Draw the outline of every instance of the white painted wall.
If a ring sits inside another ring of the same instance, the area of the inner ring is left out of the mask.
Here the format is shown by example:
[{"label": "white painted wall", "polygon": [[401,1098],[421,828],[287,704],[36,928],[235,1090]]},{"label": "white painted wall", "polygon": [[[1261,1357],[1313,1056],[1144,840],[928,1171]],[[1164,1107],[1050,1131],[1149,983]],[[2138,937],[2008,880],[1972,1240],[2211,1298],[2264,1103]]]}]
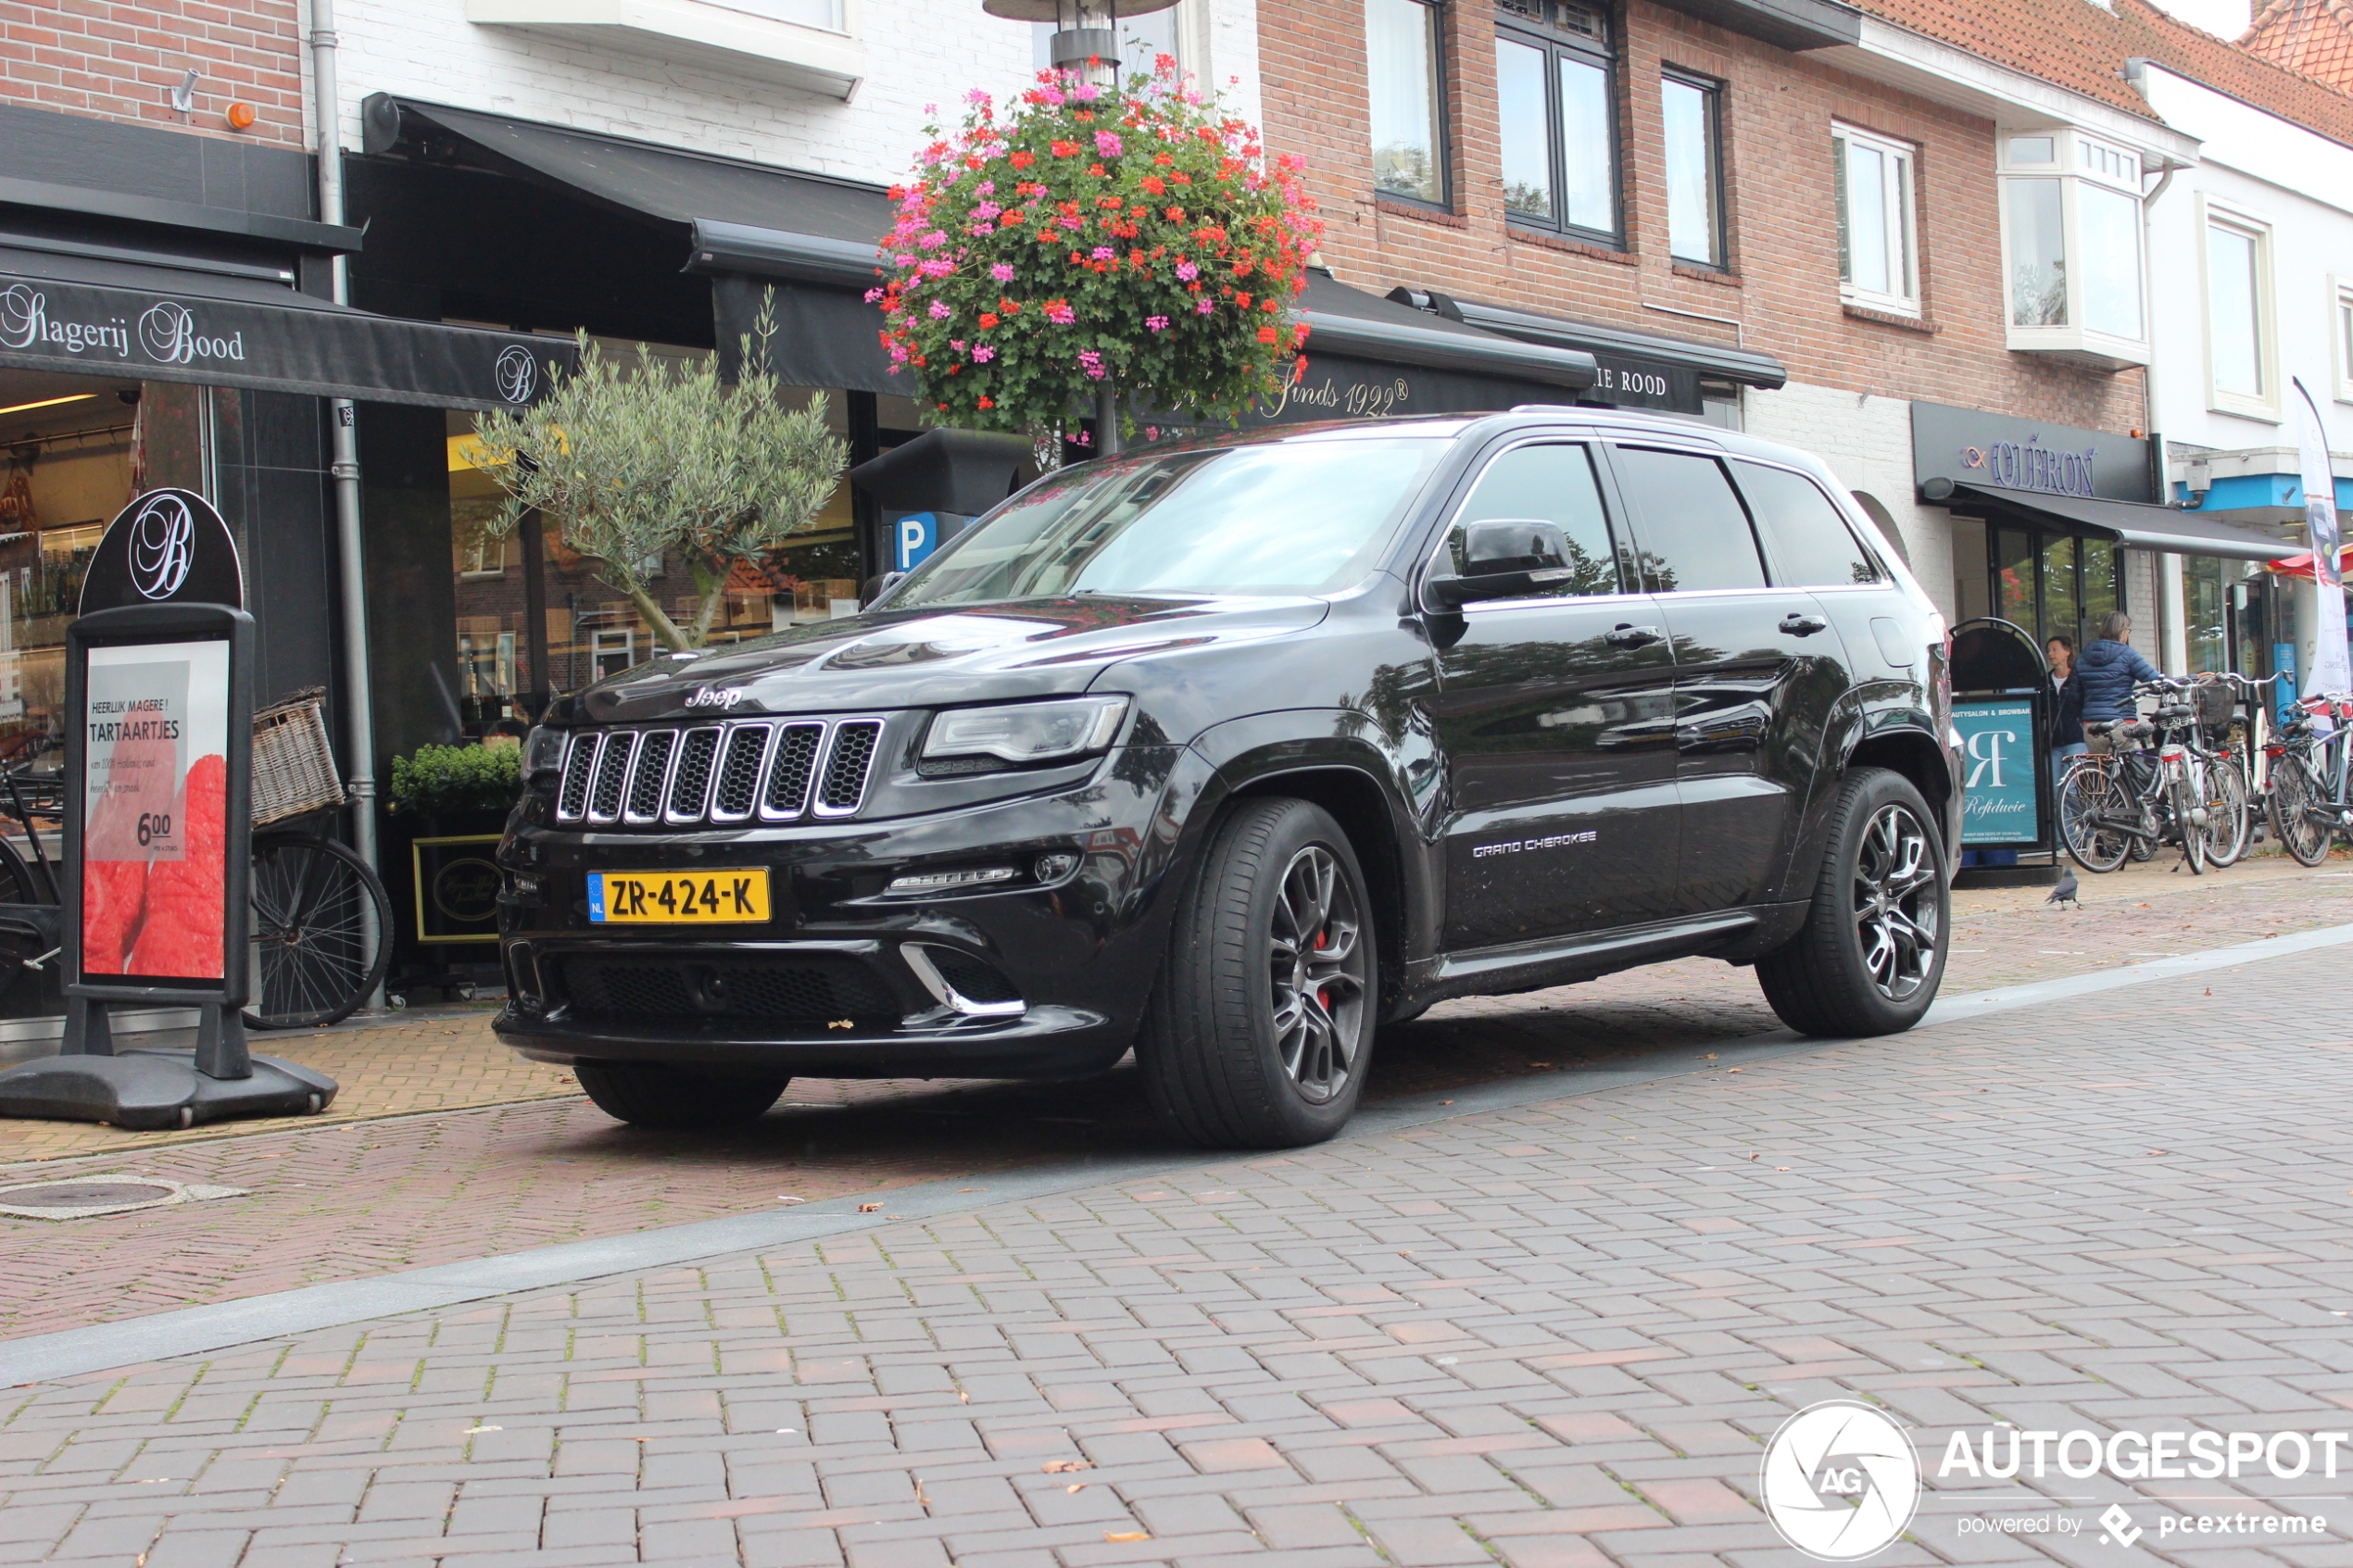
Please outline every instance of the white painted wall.
[{"label": "white painted wall", "polygon": [[2301,377],[2320,401],[2333,451],[2353,451],[2353,404],[2334,400],[2330,276],[2353,280],[2353,149],[2154,66],[2145,76],[2151,107],[2171,125],[2203,139],[2199,163],[2179,172],[2149,210],[2157,426],[2167,439],[2223,450],[2296,445],[2293,406],[2282,398],[2283,423],[2210,409],[2207,383],[2200,193],[2264,219],[2272,225],[2271,280],[2277,323],[2274,343],[2284,374]]},{"label": "white painted wall", "polygon": [[[371,93],[383,92],[784,167],[885,183],[909,174],[930,104],[951,122],[961,115],[963,93],[975,86],[1004,98],[1032,79],[1030,26],[987,16],[977,0],[848,0],[848,31],[865,44],[869,73],[850,102],[717,70],[601,50],[465,19],[463,0],[336,0],[343,144],[359,146],[359,104]],[[1227,92],[1234,107],[1256,124],[1259,115],[1255,0],[1180,0],[1183,66]]]},{"label": "white painted wall", "polygon": [[1921,506],[1915,497],[1909,402],[1839,388],[1793,383],[1777,391],[1748,390],[1743,402],[1744,433],[1806,450],[1821,458],[1851,490],[1869,495],[1882,505],[1897,526],[1911,571],[1950,622],[1956,612],[1950,523],[1944,509]]}]

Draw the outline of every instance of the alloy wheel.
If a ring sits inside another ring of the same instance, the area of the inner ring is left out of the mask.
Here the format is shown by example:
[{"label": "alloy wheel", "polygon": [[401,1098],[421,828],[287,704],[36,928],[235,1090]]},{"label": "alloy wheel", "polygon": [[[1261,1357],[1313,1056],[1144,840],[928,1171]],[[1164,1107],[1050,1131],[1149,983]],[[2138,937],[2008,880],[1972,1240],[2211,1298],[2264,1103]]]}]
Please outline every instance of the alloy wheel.
[{"label": "alloy wheel", "polygon": [[1280,1060],[1296,1091],[1310,1103],[1326,1103],[1343,1091],[1354,1069],[1365,1027],[1367,961],[1362,919],[1353,889],[1332,853],[1312,844],[1296,854],[1284,871],[1272,914],[1268,946],[1274,1026]]},{"label": "alloy wheel", "polygon": [[1863,832],[1854,882],[1854,913],[1865,965],[1881,995],[1892,1002],[1906,1001],[1925,985],[1935,968],[1941,934],[1936,865],[1925,825],[1906,805],[1890,803],[1878,809]]}]

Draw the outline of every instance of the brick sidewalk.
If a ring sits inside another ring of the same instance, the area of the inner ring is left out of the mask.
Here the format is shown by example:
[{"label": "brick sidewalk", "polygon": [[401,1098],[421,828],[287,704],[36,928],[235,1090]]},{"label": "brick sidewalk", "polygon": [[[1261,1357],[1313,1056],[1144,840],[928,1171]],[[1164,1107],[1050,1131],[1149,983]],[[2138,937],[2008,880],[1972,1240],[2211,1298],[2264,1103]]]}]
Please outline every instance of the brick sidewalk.
[{"label": "brick sidewalk", "polygon": [[[1285,1157],[1175,1165],[1169,1177],[409,1317],[0,1395],[0,1560],[268,1568],[378,1561],[1072,1568],[1130,1562],[1656,1567],[1794,1562],[1754,1506],[1760,1440],[1791,1411],[1838,1394],[1875,1399],[1911,1427],[1932,1478],[1911,1537],[1871,1562],[2353,1562],[2353,1479],[2199,1484],[2194,1501],[2158,1483],[1935,1483],[1947,1436],[1995,1426],[2345,1430],[2353,1393],[2353,1260],[2345,1224],[2353,1043],[2333,1004],[2346,960],[2328,951],[1898,1036],[1352,1140]],[[2157,1527],[2175,1511],[2331,1515],[2318,1542],[2165,1540]],[[2000,1515],[2074,1520],[2082,1537],[1960,1535],[1959,1522]],[[2097,1546],[2091,1516],[2118,1501],[2147,1533],[2133,1552]]]},{"label": "brick sidewalk", "polygon": [[[799,1080],[778,1110],[751,1129],[729,1135],[646,1133],[617,1125],[577,1096],[328,1127],[306,1119],[268,1130],[143,1135],[69,1126],[63,1131],[126,1139],[99,1158],[0,1169],[0,1180],[112,1170],[251,1190],[249,1198],[65,1223],[0,1219],[0,1338],[135,1316],[146,1312],[774,1207],[786,1195],[811,1200],[1005,1170],[1100,1151],[1167,1147],[1149,1121],[1130,1073],[1076,1085]],[[1374,1100],[1595,1065],[1664,1042],[1724,1040],[1777,1027],[1747,972],[1692,960],[1540,994],[1452,1003],[1415,1024],[1384,1033],[1368,1090]],[[1959,921],[1947,995],[2353,920],[2353,879],[2309,873],[2262,881],[2208,877],[2173,894],[2146,869],[2087,884],[2085,910],[2007,908]],[[1964,903],[2017,898],[2013,894],[1965,894]]]}]

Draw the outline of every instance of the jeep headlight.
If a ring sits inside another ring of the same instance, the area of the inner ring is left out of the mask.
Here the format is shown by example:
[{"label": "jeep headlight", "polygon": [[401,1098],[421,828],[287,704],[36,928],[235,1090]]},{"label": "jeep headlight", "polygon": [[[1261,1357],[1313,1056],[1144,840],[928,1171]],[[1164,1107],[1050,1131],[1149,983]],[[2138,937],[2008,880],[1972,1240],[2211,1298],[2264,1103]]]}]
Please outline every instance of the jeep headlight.
[{"label": "jeep headlight", "polygon": [[1095,696],[943,711],[934,716],[921,751],[925,759],[990,756],[1017,765],[1070,758],[1107,748],[1117,733],[1129,703],[1126,696]]},{"label": "jeep headlight", "polygon": [[566,744],[572,734],[569,730],[543,724],[533,727],[524,742],[522,767],[526,782],[538,775],[555,773],[560,770],[564,759]]}]

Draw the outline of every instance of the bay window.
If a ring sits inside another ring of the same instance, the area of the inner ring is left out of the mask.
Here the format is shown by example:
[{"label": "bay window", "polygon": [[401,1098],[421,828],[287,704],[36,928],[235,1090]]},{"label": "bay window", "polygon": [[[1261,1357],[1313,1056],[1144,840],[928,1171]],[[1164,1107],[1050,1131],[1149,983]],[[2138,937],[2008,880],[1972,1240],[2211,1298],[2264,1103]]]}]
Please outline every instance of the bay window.
[{"label": "bay window", "polygon": [[2202,255],[2208,405],[2214,410],[2267,420],[2280,418],[2280,387],[2271,282],[2271,231],[2268,222],[2202,196]]},{"label": "bay window", "polygon": [[1365,11],[1370,119],[1375,183],[1378,194],[1437,207],[1447,205],[1448,192],[1439,7],[1423,0],[1366,0]]},{"label": "bay window", "polygon": [[1914,149],[1908,144],[1840,124],[1831,128],[1842,299],[1861,307],[1917,317],[1920,312],[1914,208]]},{"label": "bay window", "polygon": [[2140,159],[2135,153],[2066,128],[1999,133],[2000,204],[2008,348],[2046,353],[2108,370],[2148,362]]}]

